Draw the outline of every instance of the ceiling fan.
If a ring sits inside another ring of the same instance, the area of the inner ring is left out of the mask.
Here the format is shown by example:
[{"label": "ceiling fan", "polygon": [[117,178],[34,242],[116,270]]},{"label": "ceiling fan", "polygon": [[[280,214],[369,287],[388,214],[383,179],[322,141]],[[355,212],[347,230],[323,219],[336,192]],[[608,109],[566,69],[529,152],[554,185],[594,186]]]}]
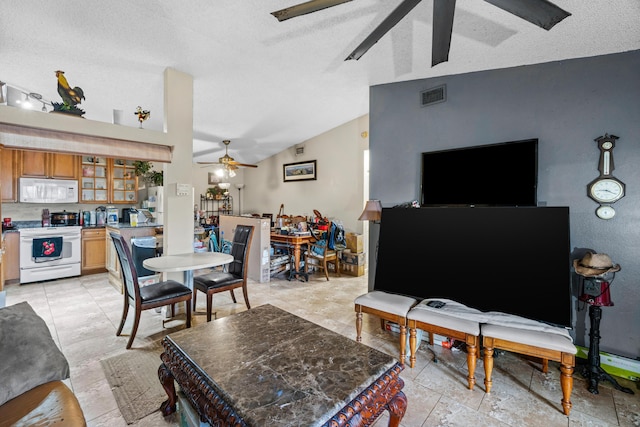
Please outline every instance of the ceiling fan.
[{"label": "ceiling fan", "polygon": [[214,164],[219,164],[224,166],[227,170],[232,171],[237,169],[240,167],[247,167],[256,168],[259,166],[252,164],[247,164],[238,162],[232,157],[228,155],[228,147],[231,141],[229,140],[224,140],[222,141],[225,146],[225,155],[219,158],[217,162],[196,162],[199,164],[209,165]]},{"label": "ceiling fan", "polygon": [[[547,0],[485,0],[486,2],[515,15],[546,30],[550,30],[555,24],[572,15]],[[433,0],[432,66],[448,61],[452,32],[455,7],[456,0]],[[359,59],[381,38],[409,13],[422,0],[403,0],[345,60]],[[311,0],[306,2],[270,13],[281,21],[349,2],[353,0]]]}]

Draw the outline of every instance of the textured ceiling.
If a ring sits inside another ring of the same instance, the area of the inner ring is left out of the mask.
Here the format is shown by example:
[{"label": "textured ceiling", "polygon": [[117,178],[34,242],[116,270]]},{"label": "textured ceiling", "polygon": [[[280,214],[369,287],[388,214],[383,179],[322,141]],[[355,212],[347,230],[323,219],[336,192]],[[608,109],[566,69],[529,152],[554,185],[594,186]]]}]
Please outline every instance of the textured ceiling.
[{"label": "textured ceiling", "polygon": [[449,61],[431,68],[431,35],[432,1],[424,0],[358,61],[344,61],[351,51],[399,4],[400,0],[358,0],[279,23],[270,12],[302,2],[298,0],[128,1],[21,0],[0,2],[0,80],[23,91],[41,93],[45,100],[59,102],[55,71],[63,69],[70,84],[83,88],[86,98],[81,105],[87,119],[111,122],[114,109],[124,110],[125,125],[138,126],[134,111],[138,105],[151,111],[151,118],[143,124],[146,129],[163,130],[163,71],[168,66],[194,76],[194,161],[214,161],[224,153],[223,139],[232,140],[229,152],[239,162],[254,163],[367,113],[371,85],[635,50],[640,48],[640,0],[554,0],[555,4],[572,14],[548,32],[480,0],[457,0]]}]

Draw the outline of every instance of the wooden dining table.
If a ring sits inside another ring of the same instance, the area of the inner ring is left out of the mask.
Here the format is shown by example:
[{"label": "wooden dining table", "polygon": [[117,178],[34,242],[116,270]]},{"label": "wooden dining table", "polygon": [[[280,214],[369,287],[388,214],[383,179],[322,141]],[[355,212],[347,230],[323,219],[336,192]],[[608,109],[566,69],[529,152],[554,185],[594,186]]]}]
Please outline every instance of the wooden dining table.
[{"label": "wooden dining table", "polygon": [[270,239],[272,243],[274,242],[289,245],[293,247],[294,261],[295,267],[295,271],[300,271],[300,266],[301,250],[302,246],[312,241],[316,241],[314,237],[310,235],[295,235],[291,234],[285,235],[271,232]]}]

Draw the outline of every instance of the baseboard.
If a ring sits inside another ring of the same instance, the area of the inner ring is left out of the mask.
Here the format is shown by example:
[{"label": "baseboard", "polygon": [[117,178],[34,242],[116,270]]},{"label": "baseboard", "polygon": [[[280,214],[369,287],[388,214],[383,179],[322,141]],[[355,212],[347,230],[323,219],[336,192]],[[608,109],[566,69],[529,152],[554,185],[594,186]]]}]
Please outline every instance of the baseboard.
[{"label": "baseboard", "polygon": [[[609,374],[635,381],[640,381],[640,360],[635,360],[604,352],[600,352],[600,365],[603,370]],[[576,346],[578,350],[576,356],[580,358],[587,359],[589,350],[587,348]]]}]

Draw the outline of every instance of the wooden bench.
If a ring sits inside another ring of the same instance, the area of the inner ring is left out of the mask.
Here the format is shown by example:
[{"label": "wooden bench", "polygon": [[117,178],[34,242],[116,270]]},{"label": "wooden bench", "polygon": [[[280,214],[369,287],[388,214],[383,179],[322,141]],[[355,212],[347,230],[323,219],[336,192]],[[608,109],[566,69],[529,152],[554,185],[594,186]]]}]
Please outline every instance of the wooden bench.
[{"label": "wooden bench", "polygon": [[[410,367],[414,368],[416,359],[416,330],[420,329],[430,334],[430,344],[433,344],[433,334],[442,335],[462,341],[467,345],[467,350],[468,386],[471,391],[475,384],[475,372],[479,349],[480,323],[471,317],[467,318],[463,318],[449,315],[443,310],[432,308],[427,305],[431,300],[427,299],[422,301],[411,309],[407,315],[410,337],[409,341],[410,347]],[[471,314],[476,313],[480,314],[482,312],[460,305]]]},{"label": "wooden bench", "polygon": [[486,393],[490,393],[492,386],[491,379],[494,361],[493,357],[494,349],[500,349],[512,352],[540,358],[542,359],[542,371],[546,373],[548,369],[548,360],[559,361],[561,374],[560,381],[563,396],[561,402],[564,414],[568,416],[571,410],[572,404],[570,398],[573,386],[573,373],[575,365],[575,355],[577,350],[569,334],[548,332],[491,324],[482,324],[481,333],[483,337],[485,380]]},{"label": "wooden bench", "polygon": [[362,314],[366,313],[374,315],[381,319],[381,325],[386,320],[396,323],[400,326],[400,363],[404,365],[406,354],[407,326],[407,312],[419,301],[413,298],[379,291],[373,291],[365,294],[361,295],[355,299],[356,323],[356,341],[361,343],[362,321]]}]

